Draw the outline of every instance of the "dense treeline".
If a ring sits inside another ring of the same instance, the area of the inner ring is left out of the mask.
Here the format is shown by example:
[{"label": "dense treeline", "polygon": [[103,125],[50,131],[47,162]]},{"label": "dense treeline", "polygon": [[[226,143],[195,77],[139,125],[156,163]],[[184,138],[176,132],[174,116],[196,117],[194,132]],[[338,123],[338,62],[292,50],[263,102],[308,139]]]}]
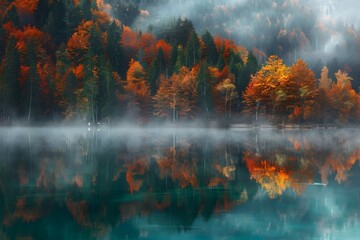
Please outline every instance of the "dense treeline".
[{"label": "dense treeline", "polygon": [[336,76],[338,82],[324,85],[326,70],[325,68],[319,84],[311,70],[301,60],[290,68],[283,64],[281,59],[271,56],[263,68],[259,70],[257,57],[261,57],[257,51],[253,53],[229,40],[205,32],[199,36],[190,20],[178,18],[167,31],[156,35],[150,33],[137,32],[125,25],[131,23],[134,15],[125,0],[113,7],[114,16],[121,15],[120,20],[109,15],[111,6],[101,1],[59,1],[37,0],[27,1],[1,1],[0,51],[1,63],[0,72],[1,112],[0,117],[3,122],[10,122],[16,120],[26,120],[31,122],[69,120],[81,120],[95,122],[123,118],[142,121],[148,121],[154,118],[166,118],[172,121],[183,119],[200,118],[206,120],[228,120],[234,115],[243,116],[247,113],[266,113],[263,118],[286,121],[338,121],[345,122],[359,113],[359,97],[351,87],[350,79],[345,72],[339,71]]},{"label": "dense treeline", "polygon": [[243,96],[246,104],[246,111],[256,115],[256,117],[265,115],[264,118],[270,118],[278,122],[285,121],[289,121],[299,123],[307,122],[326,123],[342,123],[358,121],[360,114],[360,96],[353,89],[351,84],[352,78],[345,72],[339,69],[335,75],[336,79],[335,83],[328,75],[329,71],[325,65],[321,72],[321,77],[318,81],[313,73],[301,59],[289,67],[284,64],[282,60],[275,56],[270,56],[267,62],[252,78]]}]

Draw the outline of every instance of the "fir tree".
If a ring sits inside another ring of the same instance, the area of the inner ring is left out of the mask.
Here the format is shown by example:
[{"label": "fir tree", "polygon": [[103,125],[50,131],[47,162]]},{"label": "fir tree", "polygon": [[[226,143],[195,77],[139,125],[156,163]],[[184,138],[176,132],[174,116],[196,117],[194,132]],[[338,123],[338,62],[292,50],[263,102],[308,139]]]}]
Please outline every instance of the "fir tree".
[{"label": "fir tree", "polygon": [[18,80],[20,68],[20,55],[16,47],[15,48],[16,42],[15,37],[11,37],[8,41],[7,46],[5,52],[5,59],[3,67],[2,82],[2,111],[3,119],[7,118],[11,119],[17,116],[17,110],[19,106],[19,98],[20,88]]},{"label": "fir tree", "polygon": [[208,68],[208,64],[206,62],[202,62],[200,66],[196,80],[197,80],[198,102],[199,109],[202,114],[207,118],[209,118],[213,110],[213,105],[211,93],[212,86],[213,84],[211,79],[211,75]]},{"label": "fir tree", "polygon": [[4,17],[3,18],[3,23],[11,22],[17,27],[19,27],[20,26],[19,17],[16,7],[13,5],[6,13]]},{"label": "fir tree", "polygon": [[216,66],[219,55],[217,51],[216,46],[214,42],[214,40],[211,34],[207,31],[206,31],[202,37],[203,40],[206,46],[206,53],[207,61],[210,66]]},{"label": "fir tree", "polygon": [[160,74],[164,72],[165,66],[166,68],[164,56],[162,48],[161,47],[158,51],[156,58],[154,59],[152,64],[150,68],[149,79],[150,88],[150,92],[151,96],[154,96],[156,93],[159,86],[159,81],[158,81]]},{"label": "fir tree", "polygon": [[86,120],[88,121],[97,122],[97,112],[98,106],[97,102],[98,86],[99,74],[98,76],[97,56],[95,56],[91,47],[90,47],[84,58],[84,92],[85,104],[86,105],[82,106],[83,116],[86,116]]},{"label": "fir tree", "polygon": [[67,37],[66,32],[65,11],[66,13],[65,5],[62,1],[58,0],[53,2],[50,13],[49,13],[47,21],[45,27],[44,25],[44,30],[52,35],[52,37],[57,45],[58,44],[59,44],[66,41]]},{"label": "fir tree", "polygon": [[41,102],[40,99],[39,78],[37,72],[37,61],[36,48],[35,41],[31,38],[29,42],[27,45],[27,55],[26,62],[29,68],[29,75],[26,83],[25,94],[25,100],[24,98],[25,107],[27,106],[28,111],[27,112],[27,121],[30,121],[35,119],[40,116],[40,111],[41,107],[40,106]]},{"label": "fir tree", "polygon": [[108,36],[106,48],[106,52],[108,56],[109,62],[111,65],[113,70],[119,73],[121,72],[125,72],[125,68],[128,67],[126,66],[128,65],[123,63],[126,62],[122,49],[119,43],[119,41],[121,34],[121,29],[117,26],[115,22],[113,21],[110,25],[108,31]]},{"label": "fir tree", "polygon": [[168,76],[170,76],[175,72],[175,68],[178,56],[178,46],[173,44],[171,53],[170,57],[170,61],[168,71]]},{"label": "fir tree", "polygon": [[194,31],[190,33],[190,36],[186,46],[185,56],[186,60],[186,66],[189,68],[193,66],[200,60],[201,52],[200,47],[200,43],[198,38],[195,32]]}]

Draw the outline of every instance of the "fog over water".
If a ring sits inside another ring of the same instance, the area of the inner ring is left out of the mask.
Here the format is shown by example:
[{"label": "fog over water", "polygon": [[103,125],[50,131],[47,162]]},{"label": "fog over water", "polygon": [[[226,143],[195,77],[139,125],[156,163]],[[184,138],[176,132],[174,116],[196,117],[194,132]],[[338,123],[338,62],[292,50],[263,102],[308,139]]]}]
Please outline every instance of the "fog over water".
[{"label": "fog over water", "polygon": [[210,238],[218,239],[226,234],[226,239],[237,239],[241,237],[248,239],[336,239],[340,238],[355,239],[359,235],[360,197],[359,178],[360,140],[359,129],[281,131],[274,129],[231,129],[161,128],[69,128],[0,128],[0,222],[1,220],[0,237],[7,239],[18,237],[31,237],[35,239],[77,239],[188,239]]}]

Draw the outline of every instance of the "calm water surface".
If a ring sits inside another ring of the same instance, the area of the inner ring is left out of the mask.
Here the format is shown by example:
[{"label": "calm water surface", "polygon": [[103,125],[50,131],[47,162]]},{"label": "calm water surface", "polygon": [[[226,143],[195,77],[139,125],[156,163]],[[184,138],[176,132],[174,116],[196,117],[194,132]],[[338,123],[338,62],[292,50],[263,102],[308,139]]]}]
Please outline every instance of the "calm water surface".
[{"label": "calm water surface", "polygon": [[284,132],[271,130],[249,131],[194,129],[101,129],[43,128],[1,128],[0,136],[0,239],[201,239],[358,239],[360,235],[360,170],[358,161],[360,157],[360,131],[356,129],[329,131],[294,131]]}]

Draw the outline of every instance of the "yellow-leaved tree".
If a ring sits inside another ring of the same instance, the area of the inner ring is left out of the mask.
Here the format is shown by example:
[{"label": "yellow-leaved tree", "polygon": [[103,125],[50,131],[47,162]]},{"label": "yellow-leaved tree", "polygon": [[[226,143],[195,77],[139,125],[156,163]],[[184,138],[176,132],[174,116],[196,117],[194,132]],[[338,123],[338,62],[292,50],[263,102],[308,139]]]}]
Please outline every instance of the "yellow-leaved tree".
[{"label": "yellow-leaved tree", "polygon": [[282,103],[286,98],[286,93],[280,87],[284,82],[288,81],[290,72],[288,67],[283,63],[282,59],[277,56],[272,55],[274,56],[270,56],[267,62],[252,78],[246,90],[243,95],[244,100],[246,107],[246,111],[251,113],[258,112],[262,112],[266,114],[271,114],[272,118],[276,114],[280,113],[285,110],[281,108]]}]

